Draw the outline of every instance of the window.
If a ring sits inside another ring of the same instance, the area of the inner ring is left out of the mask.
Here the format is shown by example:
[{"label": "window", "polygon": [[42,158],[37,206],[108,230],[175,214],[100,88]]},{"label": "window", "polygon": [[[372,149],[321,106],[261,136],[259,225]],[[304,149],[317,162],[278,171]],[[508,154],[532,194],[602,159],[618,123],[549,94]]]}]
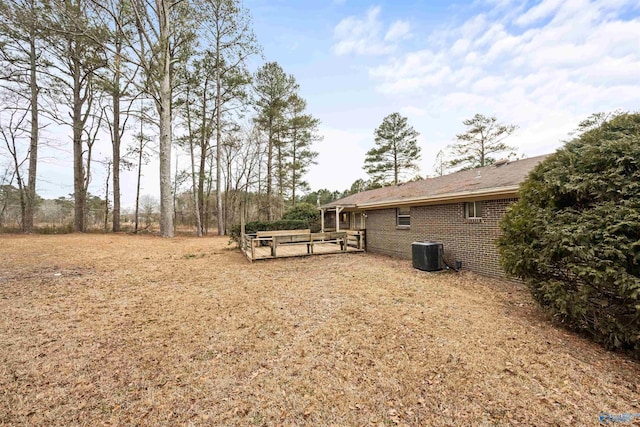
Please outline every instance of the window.
[{"label": "window", "polygon": [[482,217],[481,209],[482,207],[481,202],[466,202],[465,205],[465,218],[468,219],[478,219]]},{"label": "window", "polygon": [[406,227],[410,226],[410,209],[411,208],[408,207],[404,208],[398,208],[396,209],[397,217],[397,226]]}]

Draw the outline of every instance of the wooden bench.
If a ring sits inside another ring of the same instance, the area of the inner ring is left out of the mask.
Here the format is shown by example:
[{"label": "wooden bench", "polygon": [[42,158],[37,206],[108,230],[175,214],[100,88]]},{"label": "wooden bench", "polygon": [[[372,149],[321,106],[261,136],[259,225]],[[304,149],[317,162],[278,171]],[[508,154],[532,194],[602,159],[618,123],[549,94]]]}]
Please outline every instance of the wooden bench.
[{"label": "wooden bench", "polygon": [[272,256],[276,257],[276,249],[279,244],[289,245],[302,244],[307,244],[307,253],[312,253],[310,248],[311,244],[311,233],[310,229],[295,229],[293,230],[260,231],[258,231],[253,242],[266,242],[270,243]]},{"label": "wooden bench", "polygon": [[313,233],[311,236],[311,253],[313,253],[313,242],[324,243],[333,243],[340,244],[341,250],[344,251],[347,249],[347,232],[325,232],[323,233]]},{"label": "wooden bench", "polygon": [[259,231],[255,234],[258,238],[265,237],[270,237],[281,236],[292,235],[311,234],[310,229],[295,229],[291,230],[286,230],[264,231]]}]

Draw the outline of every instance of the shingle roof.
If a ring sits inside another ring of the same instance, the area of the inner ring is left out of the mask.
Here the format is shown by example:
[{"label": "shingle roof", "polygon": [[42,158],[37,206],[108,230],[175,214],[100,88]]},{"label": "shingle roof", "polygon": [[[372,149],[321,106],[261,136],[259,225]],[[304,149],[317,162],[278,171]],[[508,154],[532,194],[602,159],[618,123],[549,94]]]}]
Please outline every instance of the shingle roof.
[{"label": "shingle roof", "polygon": [[451,174],[398,185],[360,192],[322,206],[322,208],[331,208],[337,206],[371,208],[393,205],[407,205],[428,202],[444,202],[479,196],[502,195],[502,196],[515,195],[519,184],[524,181],[530,171],[548,155],[543,155],[516,161],[457,172]]}]

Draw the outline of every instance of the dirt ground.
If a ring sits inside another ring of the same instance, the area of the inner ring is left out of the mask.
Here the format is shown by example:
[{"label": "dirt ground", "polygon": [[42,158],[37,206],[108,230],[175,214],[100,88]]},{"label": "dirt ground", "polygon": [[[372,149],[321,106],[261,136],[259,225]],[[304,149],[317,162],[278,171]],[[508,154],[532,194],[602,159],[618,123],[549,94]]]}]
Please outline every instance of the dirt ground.
[{"label": "dirt ground", "polygon": [[308,426],[545,425],[597,425],[599,414],[640,414],[640,364],[551,325],[522,286],[467,274],[419,272],[408,262],[370,254],[330,255],[249,263],[238,250],[227,246],[228,238],[174,238],[90,234],[55,236],[0,236],[0,425],[143,425]]}]

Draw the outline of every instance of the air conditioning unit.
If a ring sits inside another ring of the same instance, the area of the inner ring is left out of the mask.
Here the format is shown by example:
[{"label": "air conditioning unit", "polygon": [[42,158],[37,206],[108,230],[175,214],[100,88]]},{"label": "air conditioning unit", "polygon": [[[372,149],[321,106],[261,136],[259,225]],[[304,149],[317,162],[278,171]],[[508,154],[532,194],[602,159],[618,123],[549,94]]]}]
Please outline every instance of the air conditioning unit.
[{"label": "air conditioning unit", "polygon": [[412,256],[413,268],[425,271],[438,271],[444,269],[443,254],[443,244],[439,242],[423,241],[425,242],[412,242]]}]

